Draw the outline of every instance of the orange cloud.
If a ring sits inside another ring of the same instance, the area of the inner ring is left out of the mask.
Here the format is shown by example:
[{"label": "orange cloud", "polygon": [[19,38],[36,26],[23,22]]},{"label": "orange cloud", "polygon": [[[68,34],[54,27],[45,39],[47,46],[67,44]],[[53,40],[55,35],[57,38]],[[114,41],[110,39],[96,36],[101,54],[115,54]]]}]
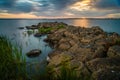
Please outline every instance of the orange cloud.
[{"label": "orange cloud", "polygon": [[27,13],[14,14],[6,13],[0,13],[0,18],[40,18],[35,15]]},{"label": "orange cloud", "polygon": [[84,1],[77,2],[69,7],[71,8],[69,9],[73,9],[79,11],[89,10],[90,9],[90,5],[89,5],[91,2],[91,0],[82,0]]}]

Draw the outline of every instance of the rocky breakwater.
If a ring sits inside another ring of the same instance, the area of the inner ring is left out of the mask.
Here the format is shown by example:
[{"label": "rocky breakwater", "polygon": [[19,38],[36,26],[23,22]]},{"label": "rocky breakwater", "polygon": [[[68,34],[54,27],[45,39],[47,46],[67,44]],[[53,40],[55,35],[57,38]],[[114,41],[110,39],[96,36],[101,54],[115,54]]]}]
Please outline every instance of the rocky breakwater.
[{"label": "rocky breakwater", "polygon": [[68,64],[71,69],[77,71],[78,73],[82,73],[82,75],[86,76],[91,75],[93,79],[98,80],[120,80],[120,36],[116,33],[108,33],[104,32],[101,28],[97,27],[87,28],[77,27],[71,26],[67,26],[64,28],[60,28],[62,29],[55,30],[50,34],[48,34],[48,36],[46,40],[44,40],[51,44],[52,44],[52,46],[55,50],[50,54],[49,55],[49,62],[47,67],[50,68],[49,73],[59,73],[60,69],[63,64]]}]

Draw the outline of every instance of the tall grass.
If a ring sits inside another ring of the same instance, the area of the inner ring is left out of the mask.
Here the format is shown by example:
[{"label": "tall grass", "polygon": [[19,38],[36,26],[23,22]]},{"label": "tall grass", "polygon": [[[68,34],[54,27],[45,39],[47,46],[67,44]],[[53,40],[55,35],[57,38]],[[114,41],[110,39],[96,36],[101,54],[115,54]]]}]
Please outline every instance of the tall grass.
[{"label": "tall grass", "polygon": [[25,80],[27,78],[26,69],[26,63],[25,63],[26,61],[24,57],[22,55],[22,49],[20,47],[14,46],[13,46],[8,38],[4,36],[0,36],[0,80]]}]

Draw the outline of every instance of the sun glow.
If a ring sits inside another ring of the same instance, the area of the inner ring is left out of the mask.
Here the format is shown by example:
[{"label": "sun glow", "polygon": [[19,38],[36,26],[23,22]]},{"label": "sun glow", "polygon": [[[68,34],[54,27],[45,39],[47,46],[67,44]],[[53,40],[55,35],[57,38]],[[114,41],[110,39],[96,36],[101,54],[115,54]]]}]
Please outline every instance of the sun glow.
[{"label": "sun glow", "polygon": [[79,20],[74,20],[75,27],[76,26],[85,27],[85,28],[89,27],[89,24],[87,19],[85,18],[83,18]]},{"label": "sun glow", "polygon": [[73,9],[79,11],[89,10],[90,8],[90,6],[91,0],[82,0],[84,1],[77,2],[71,6],[70,5],[70,9]]}]

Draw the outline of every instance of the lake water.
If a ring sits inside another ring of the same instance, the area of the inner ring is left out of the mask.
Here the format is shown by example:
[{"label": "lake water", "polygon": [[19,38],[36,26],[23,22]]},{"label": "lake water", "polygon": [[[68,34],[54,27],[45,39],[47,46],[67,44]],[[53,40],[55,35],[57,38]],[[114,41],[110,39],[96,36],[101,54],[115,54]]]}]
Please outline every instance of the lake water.
[{"label": "lake water", "polygon": [[34,58],[30,58],[26,57],[28,63],[29,62],[41,62],[46,59],[47,56],[49,52],[51,52],[53,49],[48,46],[49,45],[42,40],[48,36],[43,36],[38,38],[34,37],[33,34],[28,35],[26,30],[25,29],[23,30],[19,30],[18,27],[22,27],[29,26],[35,24],[35,25],[39,23],[40,22],[53,22],[57,21],[58,22],[62,22],[66,23],[70,25],[80,26],[82,27],[86,27],[99,26],[104,30],[108,32],[116,32],[120,34],[120,20],[118,19],[107,20],[106,18],[105,20],[103,19],[99,20],[95,19],[68,19],[50,20],[45,19],[43,20],[0,20],[0,34],[6,35],[10,38],[13,43],[17,43],[22,46],[23,54],[24,55],[26,56],[26,53],[33,49],[41,49],[42,51],[42,52],[39,56]]}]

